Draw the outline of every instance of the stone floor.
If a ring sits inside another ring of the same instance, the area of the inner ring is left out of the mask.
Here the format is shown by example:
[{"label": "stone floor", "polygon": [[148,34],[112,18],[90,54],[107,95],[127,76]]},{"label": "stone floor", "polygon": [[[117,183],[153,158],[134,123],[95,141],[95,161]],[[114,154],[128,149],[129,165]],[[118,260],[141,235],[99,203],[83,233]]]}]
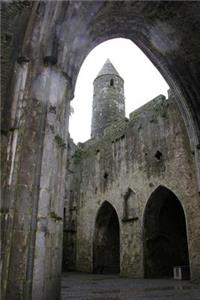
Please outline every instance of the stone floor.
[{"label": "stone floor", "polygon": [[153,279],[139,279],[121,278],[117,275],[102,275],[78,273],[64,273],[62,279],[61,299],[64,300],[118,300],[165,300],[200,300],[200,286],[192,283],[189,281],[176,281],[172,279],[161,280]]}]

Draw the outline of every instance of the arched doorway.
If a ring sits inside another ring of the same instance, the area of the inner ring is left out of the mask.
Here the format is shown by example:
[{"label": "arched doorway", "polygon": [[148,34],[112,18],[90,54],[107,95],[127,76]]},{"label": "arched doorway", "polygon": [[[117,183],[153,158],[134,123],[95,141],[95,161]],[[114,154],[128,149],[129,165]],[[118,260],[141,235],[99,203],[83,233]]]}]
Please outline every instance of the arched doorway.
[{"label": "arched doorway", "polygon": [[158,278],[173,277],[173,267],[178,266],[189,266],[189,260],[186,229],[186,224],[184,212],[180,202],[173,192],[163,186],[159,186],[151,195],[147,203],[144,216],[144,269],[146,278]]},{"label": "arched doorway", "polygon": [[109,202],[105,201],[100,208],[98,212],[96,220],[95,227],[93,246],[93,272],[96,273],[120,273],[120,244],[119,223],[117,214],[113,206]]}]

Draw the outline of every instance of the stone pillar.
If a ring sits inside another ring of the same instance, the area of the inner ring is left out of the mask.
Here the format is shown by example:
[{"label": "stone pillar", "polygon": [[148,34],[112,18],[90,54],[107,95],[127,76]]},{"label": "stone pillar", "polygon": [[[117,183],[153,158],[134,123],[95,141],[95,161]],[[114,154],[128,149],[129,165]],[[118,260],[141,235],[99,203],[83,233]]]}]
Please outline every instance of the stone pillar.
[{"label": "stone pillar", "polygon": [[[29,225],[30,212],[27,214],[28,207],[31,203],[27,204],[29,200],[27,196],[29,189],[27,182],[23,181],[24,172],[25,156],[23,152],[28,149],[23,149],[25,134],[24,136],[25,122],[25,112],[28,99],[25,94],[28,70],[29,70],[29,64],[27,59],[21,60],[20,64],[16,64],[14,72],[14,81],[11,116],[10,128],[8,136],[7,154],[2,185],[2,244],[2,299],[19,299],[21,293],[23,289],[23,284],[25,276],[25,271]],[[15,291],[15,295],[10,295]]]},{"label": "stone pillar", "polygon": [[7,159],[9,175],[5,187],[3,206],[5,212],[4,217],[3,248],[2,281],[3,292],[2,299],[58,299],[60,291],[60,282],[62,250],[63,202],[66,158],[67,154],[68,122],[71,93],[71,85],[62,72],[54,65],[47,65],[39,69],[29,63],[22,63],[17,67],[12,111],[13,127],[7,151]]},{"label": "stone pillar", "polygon": [[[48,99],[46,120],[44,126],[44,132],[43,149],[41,165],[38,201],[38,207],[36,231],[36,237],[34,257],[32,299],[58,299],[60,291],[60,284],[62,257],[63,216],[66,163],[68,130],[68,119],[69,119],[71,88],[69,82],[55,68],[49,68],[35,80],[34,93],[36,93],[36,98]],[[46,86],[43,90],[41,83],[43,76],[46,78]],[[38,94],[38,85],[41,89]]]}]

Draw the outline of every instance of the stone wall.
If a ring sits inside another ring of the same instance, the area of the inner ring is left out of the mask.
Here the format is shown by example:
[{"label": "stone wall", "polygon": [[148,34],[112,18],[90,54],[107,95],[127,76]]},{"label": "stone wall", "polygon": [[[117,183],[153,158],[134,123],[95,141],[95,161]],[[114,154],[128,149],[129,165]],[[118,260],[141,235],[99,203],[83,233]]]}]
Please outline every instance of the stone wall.
[{"label": "stone wall", "polygon": [[[74,171],[75,167],[74,162],[74,157],[77,147],[71,138],[70,138],[68,142],[68,155],[66,169],[67,167],[66,178],[65,194],[64,205],[64,216],[63,239],[63,248],[62,269],[63,271],[70,270],[75,270],[76,256],[75,258],[76,250],[76,218],[77,204],[76,200],[78,196],[76,191],[71,188],[74,183]],[[79,178],[76,180],[80,180]]]},{"label": "stone wall", "polygon": [[10,122],[11,104],[12,98],[11,94],[12,92],[11,88],[13,79],[12,77],[16,61],[21,62],[28,59],[24,57],[21,51],[25,33],[30,15],[33,2],[29,1],[3,1],[1,5],[1,109],[2,113],[1,124],[1,128],[5,135],[9,130],[11,126]]},{"label": "stone wall", "polygon": [[3,162],[2,171],[2,200],[1,204],[2,230],[2,254],[1,259],[2,299],[56,299],[60,293],[60,282],[62,258],[63,218],[64,195],[68,136],[68,121],[70,110],[70,102],[73,93],[71,81],[67,75],[56,63],[56,58],[41,50],[41,44],[43,40],[43,30],[50,27],[40,25],[49,23],[49,18],[44,18],[43,9],[46,3],[23,1],[12,1],[3,4],[2,10],[3,32],[3,49],[2,53],[3,67],[3,95],[2,158]]},{"label": "stone wall", "polygon": [[[107,200],[115,209],[119,218],[120,228],[120,254],[121,268],[120,273],[127,276],[144,277],[143,254],[143,221],[146,204],[153,191],[160,186],[164,186],[172,191],[180,201],[184,210],[186,218],[188,243],[192,278],[199,277],[199,253],[200,245],[197,241],[199,232],[199,204],[193,154],[190,149],[184,125],[177,109],[171,98],[166,100],[164,96],[159,96],[144,106],[130,114],[130,120],[125,119],[104,130],[104,137],[92,139],[80,145],[74,155],[74,180],[70,189],[76,193],[77,218],[76,223],[76,269],[80,271],[93,272],[93,241],[97,214],[102,204]],[[127,216],[125,201],[131,197],[131,206]]]},{"label": "stone wall", "polygon": [[46,295],[51,295],[53,300],[60,292],[60,279],[62,255],[63,210],[64,200],[65,165],[67,153],[68,121],[71,89],[65,77],[55,65],[47,65],[34,72],[32,63],[23,63],[16,68],[16,82],[13,92],[13,103],[11,112],[13,127],[10,137],[7,151],[7,177],[4,183],[2,207],[3,217],[2,235],[3,239],[2,264],[3,299],[19,299],[20,297],[38,299],[50,298]]},{"label": "stone wall", "polygon": [[[186,124],[192,148],[196,156],[196,168],[199,175],[199,117],[199,71],[198,67],[199,55],[199,12],[200,6],[196,3],[175,3],[159,1],[155,3],[147,1],[136,2],[96,1],[11,1],[1,1],[2,42],[2,126],[2,208],[2,275],[3,298],[22,299],[54,299],[59,297],[61,266],[61,254],[62,242],[58,243],[58,235],[62,241],[62,229],[63,198],[65,174],[62,173],[66,163],[67,149],[67,137],[69,106],[78,72],[85,57],[98,44],[111,38],[122,36],[130,39],[138,45],[161,72],[176,95],[175,100],[180,106],[181,112]],[[34,99],[32,93],[35,79],[39,78],[42,73],[47,86],[51,84],[53,88],[44,88],[45,92]],[[191,249],[199,249],[195,233],[197,229],[188,225]],[[192,262],[199,260],[198,251],[192,250]],[[100,185],[105,187],[110,185],[110,177],[104,176],[109,179]],[[189,222],[193,223],[197,214],[196,211]],[[54,122],[57,126],[53,134],[52,130]],[[109,150],[104,153],[110,157]],[[116,141],[113,145],[122,145]],[[44,258],[41,264],[40,255]],[[43,209],[43,201],[47,207]],[[186,42],[189,35],[190,43]],[[59,91],[56,87],[57,78]]]}]

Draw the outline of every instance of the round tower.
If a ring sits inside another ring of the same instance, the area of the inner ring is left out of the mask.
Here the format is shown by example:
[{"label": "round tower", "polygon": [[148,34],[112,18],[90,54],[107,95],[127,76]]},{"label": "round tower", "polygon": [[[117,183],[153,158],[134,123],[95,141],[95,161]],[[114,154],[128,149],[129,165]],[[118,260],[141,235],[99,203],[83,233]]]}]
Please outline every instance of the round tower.
[{"label": "round tower", "polygon": [[91,129],[91,136],[92,138],[103,135],[103,130],[114,122],[124,118],[125,116],[124,88],[124,81],[119,74],[112,64],[109,59],[108,59],[103,66],[93,83],[94,86],[93,101],[92,124]]}]

